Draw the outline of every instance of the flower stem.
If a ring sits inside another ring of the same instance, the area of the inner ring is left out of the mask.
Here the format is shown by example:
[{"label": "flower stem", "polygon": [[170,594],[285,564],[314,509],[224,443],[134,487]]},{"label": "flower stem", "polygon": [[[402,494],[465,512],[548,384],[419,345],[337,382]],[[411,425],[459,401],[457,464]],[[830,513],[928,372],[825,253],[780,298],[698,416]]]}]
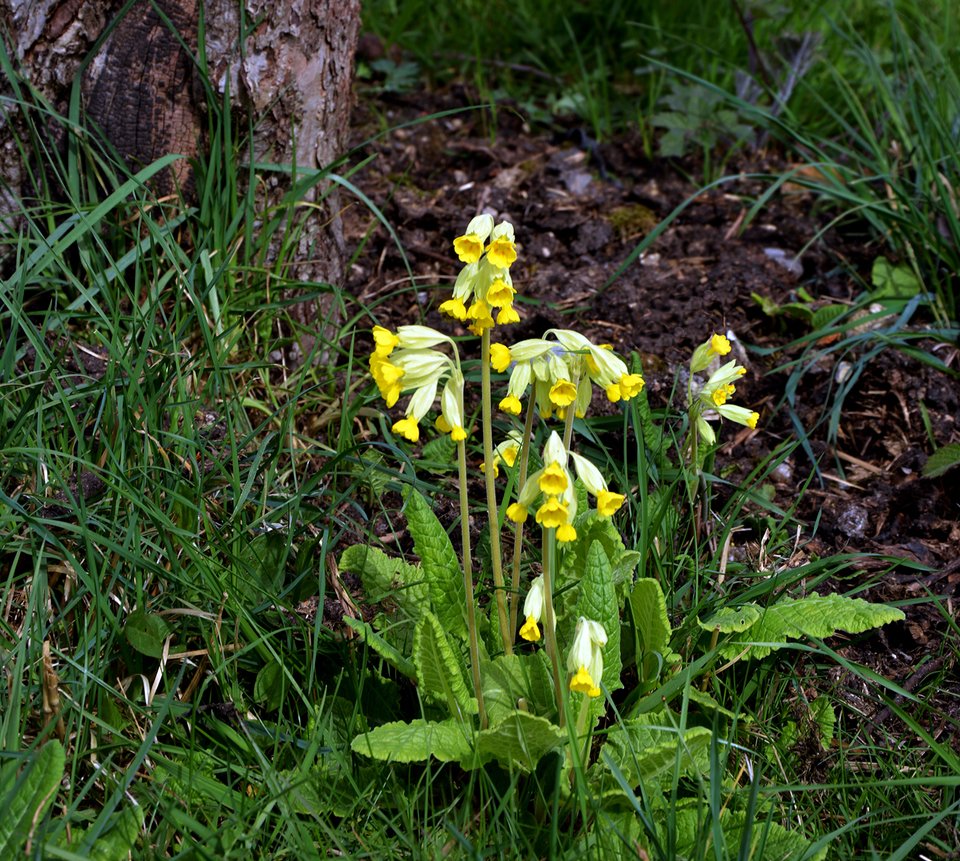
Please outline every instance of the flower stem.
[{"label": "flower stem", "polygon": [[472,559],[469,524],[469,498],[467,488],[467,473],[465,444],[462,440],[457,443],[458,456],[461,521],[462,565],[463,571],[471,663],[474,690],[477,701],[481,729],[487,728],[487,718],[484,705],[480,673],[479,641],[476,620],[475,600],[472,570]]},{"label": "flower stem", "polygon": [[[523,535],[523,526],[520,522],[515,525],[512,564],[511,591],[509,596],[511,641],[517,629],[519,602],[520,576],[520,560],[522,551]],[[521,447],[516,490],[518,499],[527,477],[533,423],[536,410],[535,400],[532,396],[528,401],[523,434],[523,442]]]},{"label": "flower stem", "polygon": [[555,615],[553,601],[553,578],[556,561],[556,531],[552,529],[543,529],[543,538],[544,555],[543,562],[544,590],[544,644],[552,665],[554,680],[556,701],[559,718],[559,724],[562,728],[565,723],[565,710],[562,679],[560,669],[555,627]]},{"label": "flower stem", "polygon": [[490,342],[490,333],[488,328],[482,332],[481,341],[482,430],[484,463],[490,465],[484,470],[490,545],[491,561],[501,639],[506,655],[512,654],[512,633],[509,624],[503,575],[497,500],[492,466],[493,462]]}]

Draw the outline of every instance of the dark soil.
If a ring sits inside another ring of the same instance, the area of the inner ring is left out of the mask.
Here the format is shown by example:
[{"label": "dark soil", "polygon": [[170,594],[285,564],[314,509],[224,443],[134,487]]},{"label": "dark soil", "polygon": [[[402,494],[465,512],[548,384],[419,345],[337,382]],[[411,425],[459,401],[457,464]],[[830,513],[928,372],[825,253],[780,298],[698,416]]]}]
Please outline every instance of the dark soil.
[{"label": "dark soil", "polygon": [[[644,253],[613,278],[646,234],[697,192],[694,165],[651,161],[631,135],[597,146],[578,129],[535,134],[510,110],[499,110],[494,134],[479,111],[458,113],[391,131],[365,149],[377,158],[351,179],[377,204],[395,230],[416,276],[412,284],[397,245],[359,202],[345,211],[349,248],[364,247],[350,274],[350,292],[387,327],[416,322],[450,328],[436,312],[459,268],[451,243],[474,214],[485,210],[516,225],[520,257],[512,269],[523,320],[508,333],[511,340],[535,336],[550,326],[575,328],[627,355],[641,354],[652,405],[665,406],[692,349],[714,332],[730,332],[750,373],[738,388],[738,399],[763,414],[756,431],[726,425],[718,463],[738,464],[742,475],[802,428],[806,441],[774,472],[775,502],[788,508],[817,468],[797,511],[801,532],[799,556],[805,559],[839,553],[862,554],[837,589],[871,585],[867,598],[902,603],[908,619],[854,643],[832,642],[834,648],[928,700],[940,717],[927,730],[959,749],[960,687],[950,669],[957,651],[956,634],[960,539],[958,471],[933,480],[919,472],[934,446],[959,441],[960,381],[891,347],[866,360],[872,340],[855,350],[837,351],[835,342],[792,344],[810,334],[810,325],[784,315],[770,316],[755,296],[777,307],[800,300],[800,287],[813,297],[813,308],[832,303],[853,304],[881,248],[853,223],[825,230],[832,217],[809,192],[788,186],[750,219],[750,209],[775,176],[789,166],[775,153],[751,154],[735,178],[697,196]],[[377,133],[377,121],[391,127],[470,103],[455,90],[360,104],[355,119],[357,143]],[[882,734],[898,723],[877,699],[861,704],[862,692],[841,673],[828,684],[869,718]],[[930,339],[913,344],[960,371],[957,346]],[[842,383],[854,374],[833,434],[827,423]],[[950,687],[927,692],[923,684],[928,671],[946,669]],[[789,363],[803,355],[808,370],[791,384]],[[792,408],[784,399],[789,384],[796,390]],[[913,331],[923,331],[919,316],[906,324]]]}]

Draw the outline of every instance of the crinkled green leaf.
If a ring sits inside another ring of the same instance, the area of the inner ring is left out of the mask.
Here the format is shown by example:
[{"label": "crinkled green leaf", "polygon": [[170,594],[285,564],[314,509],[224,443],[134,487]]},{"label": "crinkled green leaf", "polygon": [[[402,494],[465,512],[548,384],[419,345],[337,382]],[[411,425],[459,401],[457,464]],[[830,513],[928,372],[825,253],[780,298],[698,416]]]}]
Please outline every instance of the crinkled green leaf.
[{"label": "crinkled green leaf", "polygon": [[366,805],[367,801],[357,793],[357,788],[369,785],[377,778],[374,766],[359,767],[346,762],[340,757],[326,756],[321,758],[307,770],[293,770],[279,772],[278,777],[286,782],[288,787],[283,790],[285,797],[296,812],[311,816],[330,813],[340,817],[347,817],[353,814],[360,805]]},{"label": "crinkled green leaf", "polygon": [[874,298],[909,298],[915,296],[921,289],[921,284],[913,269],[907,264],[894,265],[882,256],[875,259],[871,273],[872,290]]},{"label": "crinkled green leaf", "polygon": [[378,605],[381,610],[373,627],[386,642],[405,655],[411,653],[414,624],[429,607],[429,592],[420,567],[389,556],[377,548],[360,545],[355,545],[345,549],[339,559],[340,570],[353,573],[360,578],[366,603]]},{"label": "crinkled green leaf", "polygon": [[494,727],[481,731],[477,736],[475,751],[465,757],[460,763],[466,768],[473,768],[493,760],[506,768],[516,768],[528,772],[533,770],[544,755],[561,746],[568,740],[568,732],[544,718],[519,711],[515,711]]},{"label": "crinkled green leaf", "polygon": [[671,779],[676,764],[679,757],[681,773],[690,774],[707,771],[709,767],[709,750],[712,734],[706,727],[690,727],[682,734],[670,726],[662,712],[640,716],[610,728],[602,752],[602,763],[611,772],[619,771],[631,786],[660,779]]},{"label": "crinkled green leaf", "polygon": [[721,705],[714,697],[704,691],[701,691],[691,685],[686,692],[686,695],[691,702],[696,704],[708,711],[715,712],[732,720],[735,718],[742,723],[751,723],[752,720],[748,714],[744,713],[737,714]]},{"label": "crinkled green leaf", "polygon": [[124,635],[132,647],[142,654],[158,659],[162,657],[164,642],[171,632],[171,628],[164,618],[156,614],[146,612],[142,610],[136,610],[127,617],[124,626]]},{"label": "crinkled green leaf", "polygon": [[403,675],[416,681],[416,672],[413,662],[406,657],[383,637],[375,631],[369,623],[349,617],[344,616],[343,621],[346,625],[358,633],[366,644]]},{"label": "crinkled green leaf", "polygon": [[[801,834],[787,829],[775,822],[769,822],[761,818],[754,818],[748,822],[744,811],[734,811],[725,813],[720,821],[726,849],[718,854],[722,857],[745,857],[762,861],[799,861],[802,857],[806,861],[823,861],[827,856],[827,848],[822,849],[811,855],[806,854],[810,848],[810,842]],[[676,850],[678,857],[688,857],[698,849],[699,843],[698,833],[704,828],[705,810],[687,809],[677,811],[675,818]],[[749,851],[745,853],[741,851],[745,827],[750,827]]]},{"label": "crinkled green leaf", "polygon": [[749,603],[737,608],[724,608],[715,613],[705,621],[697,620],[699,626],[705,630],[710,631],[718,629],[720,633],[740,633],[749,629],[760,619],[761,609],[755,604]]},{"label": "crinkled green leaf", "polygon": [[471,727],[453,719],[442,722],[435,722],[417,718],[409,723],[397,722],[385,724],[354,738],[350,745],[353,751],[376,759],[401,763],[421,762],[433,757],[443,762],[457,761],[467,756],[472,750]]},{"label": "crinkled green leaf", "polygon": [[929,456],[922,469],[922,474],[927,478],[938,477],[954,467],[960,465],[960,443],[951,443],[941,447]]},{"label": "crinkled green leaf", "polygon": [[600,541],[593,541],[586,555],[576,611],[576,615],[599,622],[607,633],[608,641],[603,650],[604,665],[603,670],[603,684],[611,693],[621,687],[620,626],[619,610],[609,557]]},{"label": "crinkled green leaf", "polygon": [[481,674],[485,707],[490,723],[495,725],[516,711],[522,699],[528,712],[554,721],[557,717],[554,688],[548,659],[544,650],[540,649],[528,654],[500,655],[492,661],[481,662]]},{"label": "crinkled green leaf", "polygon": [[601,544],[611,565],[615,584],[630,578],[636,558],[633,551],[626,551],[622,538],[611,518],[601,518],[594,509],[585,511],[576,518],[575,523],[577,538],[562,556],[559,575],[556,579],[556,588],[559,592],[572,582],[578,582],[586,565],[587,555],[592,544],[597,540]]},{"label": "crinkled green leaf", "polygon": [[[130,803],[119,813],[112,816],[105,830],[98,835],[94,843],[86,851],[85,857],[93,861],[126,861],[130,856],[131,851],[139,836],[144,819],[142,807]],[[88,829],[72,828],[70,835],[71,840],[68,845],[63,838],[58,843],[62,848],[76,852],[84,842]]]},{"label": "crinkled green leaf", "polygon": [[254,684],[254,700],[269,710],[275,710],[281,705],[286,691],[286,679],[282,665],[275,661],[270,661],[263,666],[257,674]]},{"label": "crinkled green leaf", "polygon": [[63,777],[65,764],[65,752],[59,742],[52,740],[44,745],[18,775],[20,761],[10,761],[0,768],[0,829],[0,858],[24,857],[26,841],[31,831],[40,821],[55,799],[60,782]]},{"label": "crinkled green leaf", "polygon": [[419,492],[411,489],[405,492],[407,522],[428,588],[432,607],[447,631],[466,640],[467,634],[465,592],[461,564],[448,535],[434,513],[432,507]]},{"label": "crinkled green leaf", "polygon": [[734,634],[721,646],[720,653],[726,658],[736,657],[747,648],[747,656],[761,658],[786,645],[788,640],[807,636],[819,638],[830,637],[840,630],[852,633],[859,633],[891,622],[904,620],[905,616],[899,609],[881,604],[873,604],[861,599],[832,594],[822,596],[816,593],[799,599],[785,598],[762,610],[757,622],[740,634]]},{"label": "crinkled green leaf", "polygon": [[667,613],[665,597],[658,581],[652,578],[641,578],[635,584],[630,594],[630,607],[639,642],[637,663],[642,668],[642,680],[657,678],[660,659],[669,659],[669,643],[672,632]]},{"label": "crinkled green leaf", "polygon": [[828,304],[817,309],[813,314],[810,320],[811,329],[817,330],[824,329],[845,313],[850,311],[849,306],[840,304]]},{"label": "crinkled green leaf", "polygon": [[458,718],[477,712],[477,701],[472,695],[465,678],[463,662],[451,644],[438,617],[428,610],[417,624],[414,635],[413,660],[421,693],[428,698],[447,706],[452,717]]}]

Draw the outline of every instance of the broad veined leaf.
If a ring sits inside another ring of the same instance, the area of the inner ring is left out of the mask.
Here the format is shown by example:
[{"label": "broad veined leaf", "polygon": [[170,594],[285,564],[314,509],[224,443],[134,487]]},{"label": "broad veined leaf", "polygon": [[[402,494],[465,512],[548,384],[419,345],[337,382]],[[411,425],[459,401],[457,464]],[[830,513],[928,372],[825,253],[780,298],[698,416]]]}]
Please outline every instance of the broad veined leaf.
[{"label": "broad veined leaf", "polygon": [[548,659],[543,649],[527,654],[500,655],[492,661],[484,661],[480,664],[485,708],[491,724],[495,725],[515,713],[522,699],[528,712],[553,720],[557,717],[554,688]]},{"label": "broad veined leaf", "polygon": [[369,623],[349,617],[343,616],[343,623],[358,633],[366,644],[403,675],[416,682],[416,672],[413,662],[405,656],[382,636],[374,630]]},{"label": "broad veined leaf", "polygon": [[471,728],[466,724],[453,719],[442,722],[435,722],[417,718],[409,723],[397,722],[385,724],[354,738],[350,745],[353,751],[376,759],[404,763],[425,761],[432,757],[443,762],[457,761],[467,756],[472,748]]},{"label": "broad veined leaf", "polygon": [[164,641],[171,631],[170,627],[163,617],[140,610],[136,610],[128,616],[124,625],[124,633],[131,646],[139,652],[149,657],[158,658],[162,657]]},{"label": "broad veined leaf", "polygon": [[594,542],[599,541],[610,562],[615,583],[628,579],[631,575],[637,558],[633,551],[626,550],[619,532],[611,519],[599,517],[595,510],[590,509],[577,516],[575,523],[577,538],[570,548],[563,553],[557,584],[558,590],[566,587],[569,583],[578,581],[584,571],[588,552]]},{"label": "broad veined leaf", "polygon": [[[98,835],[93,845],[88,848],[84,857],[93,861],[125,861],[130,857],[131,851],[139,836],[144,819],[143,809],[135,804],[129,804],[119,813],[112,816],[105,831]],[[88,829],[73,828],[70,834],[71,840],[68,846],[64,840],[57,841],[61,847],[76,852],[83,845]]]},{"label": "broad veined leaf", "polygon": [[719,630],[720,633],[740,633],[749,629],[760,619],[761,609],[755,604],[749,603],[737,608],[724,608],[715,613],[705,621],[697,620],[699,626],[708,631]]},{"label": "broad veined leaf", "polygon": [[928,457],[922,468],[922,474],[927,478],[938,477],[960,464],[960,443],[950,443],[941,447]]},{"label": "broad veined leaf", "polygon": [[731,636],[720,648],[720,653],[726,658],[736,657],[746,650],[746,656],[761,658],[786,645],[788,640],[807,636],[819,638],[829,637],[842,630],[851,633],[859,633],[891,622],[904,620],[905,616],[899,609],[881,604],[873,604],[861,599],[832,594],[822,596],[815,593],[800,599],[784,598],[771,606],[761,610],[759,619],[742,633]]},{"label": "broad veined leaf", "polygon": [[428,610],[417,624],[414,636],[413,660],[421,693],[428,698],[446,705],[454,718],[464,719],[465,715],[478,713],[477,701],[472,695],[465,679],[463,663],[449,640],[438,617]]},{"label": "broad veined leaf", "polygon": [[65,755],[63,748],[58,741],[50,741],[41,748],[18,776],[19,761],[7,762],[0,770],[0,810],[4,811],[0,817],[0,858],[24,857],[26,841],[29,835],[55,800],[58,788],[64,773]]},{"label": "broad veined leaf", "polygon": [[568,732],[544,718],[520,711],[516,711],[497,725],[478,733],[474,751],[460,762],[467,769],[494,760],[506,768],[516,768],[528,772],[533,770],[541,758],[549,752],[562,746],[568,739]]},{"label": "broad veined leaf", "polygon": [[637,663],[641,667],[643,680],[657,678],[660,661],[671,659],[669,643],[672,632],[667,613],[665,598],[659,583],[654,578],[641,578],[635,584],[630,594],[630,607],[638,640],[638,654]]},{"label": "broad veined leaf", "polygon": [[[826,847],[808,855],[811,844],[802,834],[788,830],[777,823],[760,817],[748,819],[743,811],[729,811],[721,819],[721,828],[725,844],[720,857],[743,857],[765,861],[822,861],[828,856]],[[675,821],[676,847],[677,857],[685,857],[697,851],[700,839],[697,833],[703,829],[704,810],[686,809],[677,811]],[[750,829],[746,836],[746,848],[743,843],[746,827]]]},{"label": "broad veined leaf", "polygon": [[428,503],[421,494],[413,490],[405,492],[407,522],[428,588],[432,607],[447,631],[466,640],[467,634],[465,593],[461,564],[449,537]]},{"label": "broad veined leaf", "polygon": [[362,545],[354,545],[344,550],[339,559],[339,568],[360,576],[367,602],[379,604],[394,617],[402,621],[416,621],[428,606],[429,595],[423,572],[420,567],[389,556],[378,549]]},{"label": "broad veined leaf", "polygon": [[671,777],[679,759],[681,774],[703,773],[709,769],[709,750],[712,734],[706,727],[691,727],[682,733],[670,725],[662,711],[641,716],[613,727],[609,730],[601,757],[605,767],[612,772],[619,771],[631,786]]}]

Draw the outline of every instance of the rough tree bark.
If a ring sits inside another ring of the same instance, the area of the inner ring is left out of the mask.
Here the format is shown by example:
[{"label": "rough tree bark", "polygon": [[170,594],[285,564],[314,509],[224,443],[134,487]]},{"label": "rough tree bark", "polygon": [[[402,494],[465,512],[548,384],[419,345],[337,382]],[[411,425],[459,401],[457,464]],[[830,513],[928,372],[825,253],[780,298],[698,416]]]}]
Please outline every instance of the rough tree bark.
[{"label": "rough tree bark", "polygon": [[[260,161],[317,168],[331,163],[345,150],[348,132],[354,54],[358,37],[360,0],[189,0],[138,0],[122,16],[125,0],[0,0],[0,20],[8,53],[26,77],[59,112],[66,109],[70,86],[100,35],[113,28],[83,72],[82,91],[86,117],[102,131],[134,170],[169,152],[195,156],[203,145],[203,90],[198,84],[196,58],[199,15],[204,14],[206,54],[210,79],[223,94],[228,83],[236,106],[253,110],[256,115],[255,158]],[[343,274],[343,239],[335,190],[304,224],[295,270],[283,274],[304,281],[339,284]],[[9,216],[31,193],[10,132],[16,120],[14,109],[0,112],[0,166],[5,186],[0,193],[0,217]],[[189,163],[182,161],[156,186],[159,193],[190,187]],[[267,178],[268,206],[285,191],[274,175]],[[311,323],[318,309],[301,304],[295,314],[303,323]],[[241,50],[241,26],[246,34]]]}]

